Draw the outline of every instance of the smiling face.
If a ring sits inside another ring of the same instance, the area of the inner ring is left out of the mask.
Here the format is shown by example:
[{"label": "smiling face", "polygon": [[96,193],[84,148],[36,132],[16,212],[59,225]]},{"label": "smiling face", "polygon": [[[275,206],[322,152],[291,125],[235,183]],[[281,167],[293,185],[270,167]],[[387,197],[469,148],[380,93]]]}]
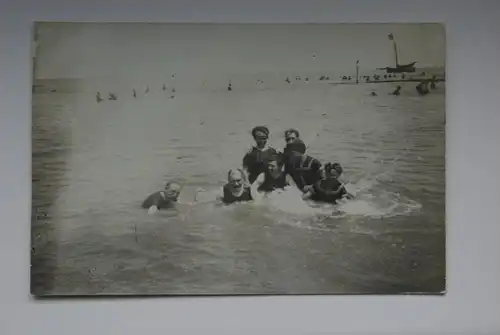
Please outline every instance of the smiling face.
[{"label": "smiling face", "polygon": [[269,161],[267,165],[268,172],[273,176],[279,175],[281,171],[281,165],[275,160],[271,160],[273,161]]},{"label": "smiling face", "polygon": [[237,170],[233,171],[232,170],[228,177],[228,183],[233,191],[239,191],[242,189],[244,182],[244,178],[241,172]]},{"label": "smiling face", "polygon": [[166,185],[165,190],[165,194],[167,198],[173,201],[175,201],[177,200],[179,196],[181,191],[181,187],[179,184],[175,183],[170,183]]}]

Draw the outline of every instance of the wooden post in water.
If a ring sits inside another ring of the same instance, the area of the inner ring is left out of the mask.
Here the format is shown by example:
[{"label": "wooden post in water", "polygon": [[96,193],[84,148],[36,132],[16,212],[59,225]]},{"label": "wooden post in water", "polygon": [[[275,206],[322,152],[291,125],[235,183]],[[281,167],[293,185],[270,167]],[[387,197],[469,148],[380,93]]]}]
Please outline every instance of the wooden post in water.
[{"label": "wooden post in water", "polygon": [[356,63],[356,84],[359,84],[359,60],[357,60]]}]

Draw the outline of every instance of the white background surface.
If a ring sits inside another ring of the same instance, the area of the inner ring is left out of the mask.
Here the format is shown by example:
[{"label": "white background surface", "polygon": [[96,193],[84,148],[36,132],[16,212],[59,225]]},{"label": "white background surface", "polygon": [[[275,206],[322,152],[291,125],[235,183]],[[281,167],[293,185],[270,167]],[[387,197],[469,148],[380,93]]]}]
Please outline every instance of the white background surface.
[{"label": "white background surface", "polygon": [[[259,0],[245,1],[115,1],[111,0],[65,1],[11,1],[0,4],[0,212],[2,216],[0,223],[0,334],[93,334],[316,334],[320,333],[365,334],[500,334],[500,220],[498,214],[500,201],[500,134],[500,2],[492,1],[263,1]],[[281,22],[445,22],[447,30],[447,184],[448,294],[444,297],[420,296],[345,296],[182,298],[74,299],[35,301],[30,297],[29,289],[31,166],[30,135],[31,106],[30,31],[33,20],[82,21]]]}]

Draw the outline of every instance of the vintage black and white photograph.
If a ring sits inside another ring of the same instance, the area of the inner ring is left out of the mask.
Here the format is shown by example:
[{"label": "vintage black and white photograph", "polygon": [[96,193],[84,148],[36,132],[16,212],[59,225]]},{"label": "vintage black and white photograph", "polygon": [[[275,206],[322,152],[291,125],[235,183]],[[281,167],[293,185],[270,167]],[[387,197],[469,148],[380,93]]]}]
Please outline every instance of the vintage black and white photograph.
[{"label": "vintage black and white photograph", "polygon": [[426,23],[312,24],[115,23],[38,22],[34,24],[32,55],[32,164],[31,293],[36,296],[129,295],[221,295],[444,294],[446,290],[445,177],[445,30],[441,24]]}]

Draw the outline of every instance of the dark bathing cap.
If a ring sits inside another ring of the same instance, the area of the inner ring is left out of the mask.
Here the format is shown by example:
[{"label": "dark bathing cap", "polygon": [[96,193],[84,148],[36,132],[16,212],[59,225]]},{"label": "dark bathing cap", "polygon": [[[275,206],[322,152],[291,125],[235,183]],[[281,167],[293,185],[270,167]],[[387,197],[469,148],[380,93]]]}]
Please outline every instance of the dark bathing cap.
[{"label": "dark bathing cap", "polygon": [[302,154],[304,154],[306,150],[306,147],[303,141],[299,140],[297,140],[293,142],[287,144],[285,148],[285,151],[290,152],[298,152]]},{"label": "dark bathing cap", "polygon": [[330,170],[335,170],[338,174],[342,174],[343,170],[343,169],[339,163],[329,163],[325,164],[325,171],[329,173],[332,171]]},{"label": "dark bathing cap", "polygon": [[260,137],[263,138],[268,138],[269,134],[269,130],[267,127],[263,126],[257,126],[253,128],[251,133],[254,138]]}]

